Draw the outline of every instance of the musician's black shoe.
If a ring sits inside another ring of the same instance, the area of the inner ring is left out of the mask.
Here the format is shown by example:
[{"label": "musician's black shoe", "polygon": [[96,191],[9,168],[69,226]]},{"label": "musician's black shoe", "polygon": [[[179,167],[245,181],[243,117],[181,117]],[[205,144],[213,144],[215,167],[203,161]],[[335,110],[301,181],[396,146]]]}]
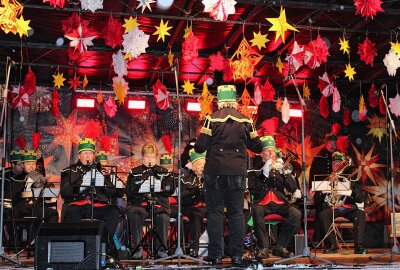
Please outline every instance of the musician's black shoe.
[{"label": "musician's black shoe", "polygon": [[257,258],[257,259],[261,260],[264,259],[269,258],[270,254],[270,252],[269,248],[263,248],[259,250],[256,256]]},{"label": "musician's black shoe", "polygon": [[190,256],[194,258],[198,258],[199,254],[198,253],[198,249],[190,249],[189,257]]},{"label": "musician's black shoe", "polygon": [[140,248],[132,255],[132,259],[135,260],[142,260],[143,258],[143,254],[142,256],[143,250],[144,249]]},{"label": "musician's black shoe", "polygon": [[218,265],[222,264],[222,258],[217,258],[205,257],[203,260],[210,263],[212,265]]},{"label": "musician's black shoe", "polygon": [[324,250],[324,254],[333,254],[338,253],[338,249],[337,245],[333,245],[328,249]]},{"label": "musician's black shoe", "polygon": [[354,250],[354,254],[368,254],[368,250],[366,249],[361,245],[357,245]]},{"label": "musician's black shoe", "polygon": [[243,262],[243,258],[241,257],[235,256],[231,258],[231,259],[232,266],[240,267],[244,266]]},{"label": "musician's black shoe", "polygon": [[286,249],[286,248],[279,247],[275,247],[272,252],[273,255],[276,256],[284,258],[290,258],[290,257],[294,256],[294,254]]}]

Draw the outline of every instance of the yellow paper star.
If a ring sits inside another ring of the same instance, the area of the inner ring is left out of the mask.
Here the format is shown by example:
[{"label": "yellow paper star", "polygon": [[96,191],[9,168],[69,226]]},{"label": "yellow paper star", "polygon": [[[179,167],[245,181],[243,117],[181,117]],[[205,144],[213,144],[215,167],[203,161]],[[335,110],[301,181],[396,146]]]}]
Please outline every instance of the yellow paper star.
[{"label": "yellow paper star", "polygon": [[59,88],[62,86],[64,86],[64,81],[67,80],[63,77],[63,73],[59,74],[61,73],[57,72],[57,75],[52,75],[54,79],[53,81],[54,83],[54,87],[58,87]]},{"label": "yellow paper star", "polygon": [[284,10],[281,6],[280,14],[278,18],[266,18],[272,25],[269,30],[270,31],[275,31],[276,33],[275,39],[275,43],[281,36],[283,43],[285,43],[285,31],[290,30],[298,32],[298,30],[291,25],[287,23],[285,9]]},{"label": "yellow paper star", "polygon": [[103,103],[103,94],[104,93],[101,92],[97,93],[97,94],[96,98],[98,103],[101,104]]},{"label": "yellow paper star", "polygon": [[169,52],[169,53],[167,57],[168,57],[168,62],[171,67],[173,64],[174,59],[174,55],[170,49]]},{"label": "yellow paper star", "polygon": [[348,40],[346,40],[343,36],[343,38],[342,40],[339,36],[340,43],[339,41],[340,46],[340,50],[343,51],[344,55],[345,54],[347,53],[349,56],[350,52],[350,48],[349,45]]},{"label": "yellow paper star", "polygon": [[350,81],[354,80],[354,76],[356,73],[354,69],[351,65],[350,63],[346,65],[346,69],[345,70],[344,69],[345,77],[348,77],[349,81]]},{"label": "yellow paper star", "polygon": [[265,43],[269,41],[269,39],[267,39],[267,34],[263,35],[262,35],[260,31],[257,33],[253,32],[253,36],[254,36],[252,40],[250,40],[252,46],[257,46],[260,51],[264,46],[265,49]]},{"label": "yellow paper star", "polygon": [[184,31],[184,37],[183,35],[184,39],[187,39],[189,35],[192,30],[192,27],[186,26],[185,31],[184,29],[185,33]]},{"label": "yellow paper star", "polygon": [[280,57],[279,57],[275,65],[278,69],[281,74],[282,74],[283,70],[283,64]]},{"label": "yellow paper star", "polygon": [[32,28],[29,26],[30,20],[24,20],[23,16],[21,14],[20,18],[17,19],[17,32],[20,36],[21,39],[23,35],[29,36],[28,35],[28,30],[29,30]]},{"label": "yellow paper star", "polygon": [[391,46],[391,50],[392,48],[394,52],[398,55],[400,55],[400,44],[397,40],[396,43],[394,43],[390,42]]},{"label": "yellow paper star", "polygon": [[114,99],[119,101],[119,104],[124,104],[125,98],[126,98],[128,85],[126,81],[122,79],[115,79],[113,85],[115,94],[115,98]]},{"label": "yellow paper star", "polygon": [[169,21],[168,21],[164,24],[163,20],[162,18],[159,26],[156,26],[157,31],[152,34],[154,35],[158,35],[157,41],[159,41],[160,37],[163,41],[163,42],[165,41],[165,37],[166,35],[170,36],[171,35],[167,32],[173,27],[169,27],[168,24]]},{"label": "yellow paper star", "polygon": [[193,94],[193,90],[195,89],[194,84],[195,83],[190,83],[190,81],[189,80],[185,80],[184,83],[184,85],[182,85],[183,91],[184,92],[188,94]]},{"label": "yellow paper star", "polygon": [[83,83],[82,86],[83,90],[88,84],[88,80],[86,75],[85,73],[84,78],[82,82]]},{"label": "yellow paper star", "polygon": [[124,29],[125,27],[125,32],[123,33],[127,33],[132,30],[141,25],[137,22],[137,18],[133,18],[131,15],[130,17],[127,21],[127,19],[125,19],[124,18],[125,24],[123,24]]},{"label": "yellow paper star", "polygon": [[303,96],[304,98],[309,100],[310,98],[310,89],[306,83],[305,81],[303,84]]},{"label": "yellow paper star", "polygon": [[124,60],[128,59],[126,60],[130,61],[132,60],[132,55],[130,53],[126,53],[124,56]]}]

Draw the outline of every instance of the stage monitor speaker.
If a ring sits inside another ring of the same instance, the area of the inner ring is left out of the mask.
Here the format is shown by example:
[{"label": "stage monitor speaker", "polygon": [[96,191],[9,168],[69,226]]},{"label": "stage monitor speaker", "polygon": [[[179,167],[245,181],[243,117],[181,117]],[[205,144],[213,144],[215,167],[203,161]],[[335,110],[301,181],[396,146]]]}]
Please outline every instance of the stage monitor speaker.
[{"label": "stage monitor speaker", "polygon": [[89,269],[100,270],[105,264],[106,258],[105,256],[107,248],[106,242],[107,238],[107,232],[104,226],[103,222],[97,222],[71,223],[46,223],[42,224],[36,237],[35,248],[35,269],[40,270],[56,270]]},{"label": "stage monitor speaker", "polygon": [[301,255],[303,254],[304,246],[304,237],[306,236],[297,234],[294,237],[295,251],[295,255]]}]

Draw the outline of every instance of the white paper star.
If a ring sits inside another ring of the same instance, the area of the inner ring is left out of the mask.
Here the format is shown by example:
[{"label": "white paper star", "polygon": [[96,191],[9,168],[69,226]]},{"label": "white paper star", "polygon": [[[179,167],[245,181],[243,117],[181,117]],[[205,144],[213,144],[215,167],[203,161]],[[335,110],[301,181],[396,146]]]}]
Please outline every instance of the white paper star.
[{"label": "white paper star", "polygon": [[395,116],[399,117],[400,115],[400,96],[398,92],[396,96],[394,97],[396,98],[389,98],[390,103],[389,106],[391,111]]},{"label": "white paper star", "polygon": [[139,3],[137,7],[135,8],[139,9],[140,7],[142,8],[141,12],[143,13],[146,8],[146,7],[151,11],[152,11],[151,8],[150,4],[156,2],[153,0],[137,0]]},{"label": "white paper star", "polygon": [[70,47],[75,47],[75,51],[78,48],[81,53],[85,51],[87,51],[87,46],[93,46],[93,44],[92,40],[97,37],[91,32],[91,31],[87,29],[87,27],[80,24],[77,29],[74,29],[73,32],[66,35],[64,36],[70,40]]},{"label": "white paper star", "polygon": [[386,67],[389,75],[391,76],[395,76],[396,74],[397,68],[399,68],[400,66],[400,60],[398,54],[397,56],[393,49],[390,49],[388,54],[386,54],[384,59],[383,60],[384,64]]},{"label": "white paper star", "polygon": [[296,41],[295,40],[291,54],[288,54],[286,58],[284,59],[287,60],[289,62],[290,66],[294,67],[296,71],[300,68],[299,67],[303,65],[303,57],[304,47],[300,47]]},{"label": "white paper star", "polygon": [[89,10],[93,13],[98,9],[103,9],[103,0],[81,0],[81,8],[85,10]]},{"label": "white paper star", "polygon": [[131,58],[137,58],[140,54],[145,53],[145,49],[149,46],[148,41],[150,36],[145,34],[144,32],[137,27],[123,35],[123,48],[124,46],[123,52],[128,53],[133,57]]},{"label": "white paper star", "polygon": [[124,56],[120,50],[117,54],[113,54],[112,57],[112,65],[113,63],[115,73],[120,77],[126,76],[128,72],[127,69],[127,62],[124,58]]}]

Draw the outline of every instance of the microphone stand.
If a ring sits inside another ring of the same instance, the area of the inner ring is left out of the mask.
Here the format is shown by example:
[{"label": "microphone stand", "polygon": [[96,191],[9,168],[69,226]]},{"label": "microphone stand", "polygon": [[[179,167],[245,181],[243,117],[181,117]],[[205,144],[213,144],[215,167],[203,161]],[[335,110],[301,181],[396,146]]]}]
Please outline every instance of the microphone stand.
[{"label": "microphone stand", "polygon": [[4,249],[3,242],[4,212],[4,188],[6,159],[7,157],[7,149],[6,145],[7,143],[7,139],[8,103],[7,99],[8,89],[9,80],[12,62],[8,56],[7,58],[6,71],[5,86],[3,96],[3,104],[1,118],[0,123],[3,129],[3,148],[2,165],[1,180],[2,178],[1,185],[1,195],[0,218],[0,257],[3,259],[20,266],[25,266],[25,264],[5,255],[5,251]]},{"label": "microphone stand", "polygon": [[306,107],[305,102],[301,95],[294,77],[293,74],[289,74],[289,78],[293,81],[294,86],[298,96],[301,107],[301,111],[302,115],[301,120],[301,132],[302,140],[301,144],[302,154],[302,169],[303,191],[303,207],[304,215],[303,219],[304,233],[304,243],[303,254],[279,260],[273,263],[277,264],[299,258],[309,258],[310,262],[316,259],[329,264],[333,264],[333,262],[323,258],[316,256],[312,256],[310,250],[308,246],[308,236],[307,205],[307,187],[306,174],[305,151],[305,130],[304,119]]},{"label": "microphone stand", "polygon": [[[393,154],[393,138],[392,133],[394,133],[395,138],[398,138],[397,132],[387,104],[386,98],[381,87],[380,93],[384,102],[387,118],[388,116],[389,136],[389,144],[390,164],[391,186],[391,192],[392,214],[392,222],[393,244],[391,252],[380,254],[375,256],[371,256],[370,259],[374,259],[379,258],[386,255],[400,255],[399,249],[397,245],[397,239],[396,216],[395,197],[394,184],[394,180],[396,173],[394,169]],[[385,83],[386,91],[387,93],[387,86]]]},{"label": "microphone stand", "polygon": [[183,258],[188,259],[199,262],[205,264],[209,264],[206,261],[189,256],[184,254],[181,245],[181,215],[182,217],[181,208],[181,178],[182,174],[181,159],[181,147],[182,125],[182,116],[179,89],[178,74],[179,62],[176,57],[174,67],[172,68],[174,72],[175,77],[176,91],[176,95],[178,107],[178,194],[177,192],[178,198],[178,213],[177,220],[178,224],[177,243],[177,247],[174,255],[169,256],[148,262],[151,264],[161,261],[170,260],[177,258],[178,260],[178,268],[182,268],[181,259]]}]

